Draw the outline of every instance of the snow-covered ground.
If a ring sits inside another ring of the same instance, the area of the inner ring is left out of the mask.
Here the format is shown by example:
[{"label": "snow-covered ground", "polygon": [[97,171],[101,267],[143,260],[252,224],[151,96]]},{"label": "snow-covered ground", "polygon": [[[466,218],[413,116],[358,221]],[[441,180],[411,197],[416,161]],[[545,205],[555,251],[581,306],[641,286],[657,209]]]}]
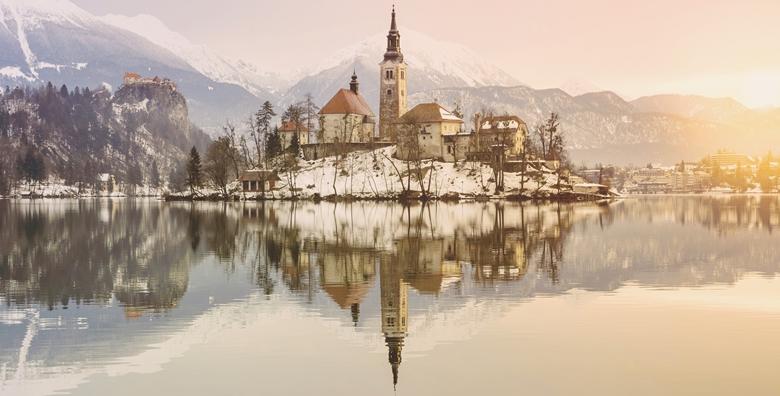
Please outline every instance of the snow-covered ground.
[{"label": "snow-covered ground", "polygon": [[[409,190],[418,192],[425,190],[437,197],[457,195],[462,198],[493,195],[495,188],[492,169],[487,165],[471,162],[448,163],[431,161],[423,161],[420,168],[424,170],[424,189],[416,176],[418,165],[393,158],[396,148],[392,146],[372,151],[350,153],[346,158],[339,160],[335,156],[313,161],[299,161],[300,170],[294,173],[284,172],[278,174],[282,180],[278,185],[279,189],[265,195],[270,198],[289,198],[294,195],[300,198],[326,197],[334,195],[349,196],[362,199],[377,198],[394,198],[402,193],[406,184],[411,183]],[[534,181],[526,182],[525,189],[544,193],[553,191],[552,186],[557,183],[556,174],[544,173],[540,179],[541,184]],[[518,194],[520,186],[520,174],[507,172],[504,176],[506,194]],[[255,198],[256,194],[243,194],[246,199]]]}]

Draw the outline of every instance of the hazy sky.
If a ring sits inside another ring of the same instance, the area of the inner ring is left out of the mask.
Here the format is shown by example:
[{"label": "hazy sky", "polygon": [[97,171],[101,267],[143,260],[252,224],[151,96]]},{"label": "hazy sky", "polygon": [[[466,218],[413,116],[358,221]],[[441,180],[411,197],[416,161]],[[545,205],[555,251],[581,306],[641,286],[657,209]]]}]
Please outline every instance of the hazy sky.
[{"label": "hazy sky", "polygon": [[[612,90],[630,98],[653,93],[696,93],[711,96],[733,96],[751,106],[780,105],[780,0],[482,0],[478,1],[434,0],[396,0],[401,24],[436,38],[464,44],[527,84],[537,88],[556,87],[569,80],[587,82],[604,89]],[[205,44],[226,56],[243,58],[269,69],[283,69],[309,63],[379,32],[386,31],[391,0],[268,1],[246,0],[189,0],[185,2],[158,0],[73,0],[80,6],[99,15],[110,13],[133,15],[141,13],[152,14],[196,43]]]}]

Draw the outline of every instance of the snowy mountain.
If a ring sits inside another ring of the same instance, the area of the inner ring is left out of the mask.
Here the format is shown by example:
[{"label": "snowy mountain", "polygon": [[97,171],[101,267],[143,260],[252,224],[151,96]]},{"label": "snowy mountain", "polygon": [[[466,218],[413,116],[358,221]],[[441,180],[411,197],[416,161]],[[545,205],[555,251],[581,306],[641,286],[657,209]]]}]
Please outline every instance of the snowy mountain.
[{"label": "snowy mountain", "polygon": [[579,96],[584,94],[596,92],[601,92],[605,90],[590,82],[586,81],[573,79],[570,79],[560,85],[559,88],[565,92],[572,96]]},{"label": "snowy mountain", "polygon": [[173,31],[162,22],[154,16],[142,14],[132,17],[121,15],[107,15],[99,18],[110,25],[135,33],[172,52],[202,74],[218,82],[237,85],[243,87],[256,96],[261,96],[270,91],[275,92],[288,87],[291,83],[275,73],[259,70],[258,67],[241,60],[230,60],[212,51],[205,46],[194,44],[182,35]]},{"label": "snowy mountain", "polygon": [[[473,51],[461,45],[440,41],[406,27],[400,28],[402,48],[409,70],[409,89],[411,93],[424,91],[437,88],[453,87],[515,86],[521,84],[515,78],[485,60]],[[375,110],[378,108],[378,97],[379,63],[382,59],[386,46],[386,33],[382,33],[370,37],[354,45],[336,52],[317,66],[307,71],[302,79],[290,89],[287,95],[288,99],[301,97],[310,92],[317,102],[324,103],[340,88],[346,87],[354,68],[358,73],[363,94]]]},{"label": "snowy mountain", "polygon": [[491,109],[497,114],[516,114],[525,120],[530,128],[543,121],[552,112],[559,113],[567,145],[576,164],[597,162],[641,165],[649,162],[674,163],[684,159],[697,159],[718,149],[727,148],[753,154],[760,154],[779,145],[778,134],[780,130],[780,109],[757,111],[746,109],[736,101],[698,97],[665,96],[628,102],[615,93],[607,91],[572,96],[559,89],[538,90],[523,86],[513,87],[486,87],[437,89],[416,93],[410,97],[410,105],[436,100],[446,107],[462,106],[467,119],[482,109]]},{"label": "snowy mountain", "polygon": [[[131,71],[146,75],[167,77],[175,82],[188,99],[193,118],[200,126],[215,128],[228,118],[242,118],[261,103],[257,96],[241,86],[220,81],[201,72],[176,53],[133,32],[107,23],[66,0],[0,0],[0,84],[9,86],[28,85],[41,85],[49,81],[57,85],[66,84],[70,87],[97,87],[102,86],[119,87],[125,72]],[[263,96],[274,98],[274,94],[269,92]]]}]

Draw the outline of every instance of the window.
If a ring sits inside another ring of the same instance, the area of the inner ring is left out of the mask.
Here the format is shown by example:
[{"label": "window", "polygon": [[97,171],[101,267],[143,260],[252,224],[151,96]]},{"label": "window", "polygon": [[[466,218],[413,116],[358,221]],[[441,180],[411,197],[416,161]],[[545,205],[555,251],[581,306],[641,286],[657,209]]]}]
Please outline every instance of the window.
[{"label": "window", "polygon": [[387,325],[390,326],[394,326],[395,324],[395,318],[393,317],[388,317],[387,320]]},{"label": "window", "polygon": [[387,92],[387,96],[392,96],[392,89],[388,89]]},{"label": "window", "polygon": [[401,96],[405,95],[404,94],[404,92],[402,89],[401,91]]},{"label": "window", "polygon": [[385,78],[388,79],[393,79],[393,70],[386,70],[385,73]]},{"label": "window", "polygon": [[405,75],[404,71],[400,71],[400,78],[402,81],[405,77]]}]

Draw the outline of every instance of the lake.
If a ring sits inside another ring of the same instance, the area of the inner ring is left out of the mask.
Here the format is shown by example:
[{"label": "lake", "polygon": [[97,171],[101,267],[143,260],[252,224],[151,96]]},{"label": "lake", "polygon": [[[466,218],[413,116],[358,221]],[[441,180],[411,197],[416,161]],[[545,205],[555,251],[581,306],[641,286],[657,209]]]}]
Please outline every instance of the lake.
[{"label": "lake", "polygon": [[204,395],[516,395],[690,395],[780,395],[780,233],[780,196],[667,196],[632,198],[603,204],[436,203],[405,206],[394,203],[167,203],[151,200],[0,200],[0,394],[148,395],[159,394]]}]

